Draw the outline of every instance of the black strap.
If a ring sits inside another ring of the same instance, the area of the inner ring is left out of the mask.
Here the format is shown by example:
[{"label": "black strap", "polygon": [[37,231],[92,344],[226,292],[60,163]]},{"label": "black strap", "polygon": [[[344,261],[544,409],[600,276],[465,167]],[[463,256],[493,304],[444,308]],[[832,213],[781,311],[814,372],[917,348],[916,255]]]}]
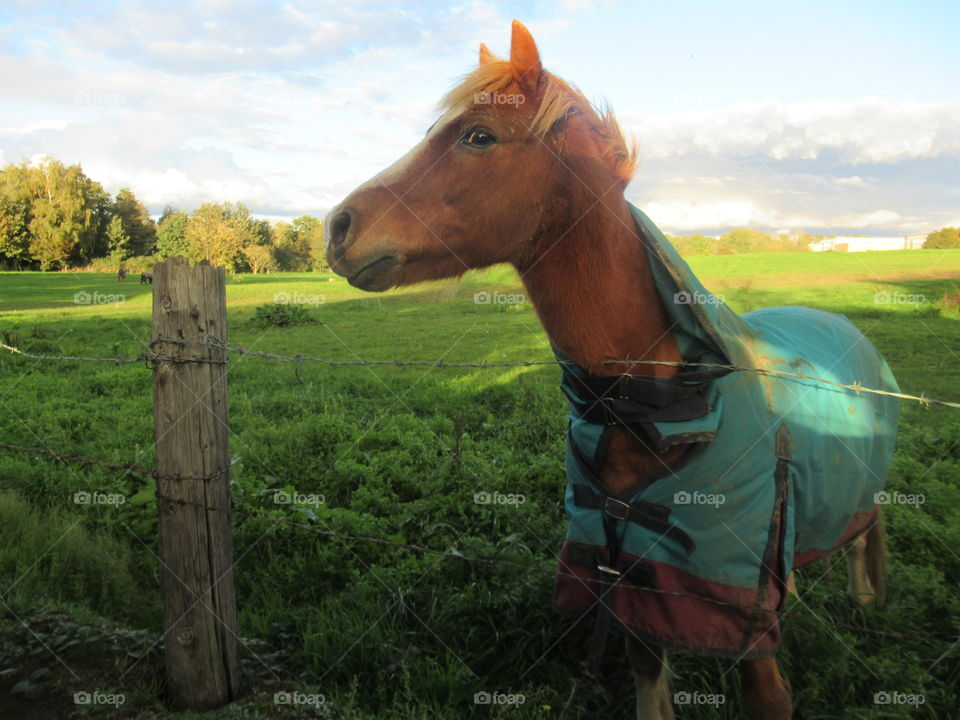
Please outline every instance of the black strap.
[{"label": "black strap", "polygon": [[601,495],[583,484],[573,484],[574,504],[579,508],[603,510],[605,526],[609,519],[633,522],[672,539],[679,543],[690,556],[696,549],[696,544],[690,535],[674,524],[669,522],[670,508],[645,501],[638,501],[632,504],[611,496]]},{"label": "black strap", "polygon": [[627,425],[639,423],[666,422],[680,422],[702,417],[711,411],[703,395],[704,373],[697,373],[696,379],[690,378],[691,372],[669,378],[655,377],[647,375],[617,375],[610,377],[583,376],[567,371],[567,381],[562,386],[577,416],[589,422],[601,425]]},{"label": "black strap", "polygon": [[593,680],[600,679],[599,667],[610,628],[613,613],[609,606],[601,599],[598,604],[596,619],[589,643],[587,655],[584,661],[584,670],[586,675]]},{"label": "black strap", "polygon": [[606,558],[602,548],[570,541],[566,551],[566,561],[568,565],[597,570],[604,565],[608,565],[617,572],[632,585],[645,588],[656,588],[656,567],[649,562],[638,559],[631,561],[623,559],[612,561]]},{"label": "black strap", "polygon": [[[583,545],[571,545],[568,550],[567,557],[570,564],[585,566],[607,575],[615,584],[625,581],[637,586],[649,588],[655,587],[655,568],[651,565],[638,560],[627,566],[616,558],[608,532],[608,548],[611,558],[611,563],[621,569],[605,566],[603,562],[603,554]],[[595,622],[589,643],[587,655],[583,663],[585,674],[592,679],[596,680],[600,679],[599,667],[614,615],[611,607],[606,602],[606,594],[614,592],[615,588],[605,588],[603,596],[598,600]],[[619,554],[619,546],[615,550]]]},{"label": "black strap", "polygon": [[562,388],[570,401],[577,416],[591,423],[607,425],[622,425],[657,422],[677,422],[704,417],[710,409],[702,392],[705,384],[711,379],[728,374],[731,370],[723,369],[681,373],[668,378],[664,377],[633,375],[595,376],[573,371],[565,366]]}]

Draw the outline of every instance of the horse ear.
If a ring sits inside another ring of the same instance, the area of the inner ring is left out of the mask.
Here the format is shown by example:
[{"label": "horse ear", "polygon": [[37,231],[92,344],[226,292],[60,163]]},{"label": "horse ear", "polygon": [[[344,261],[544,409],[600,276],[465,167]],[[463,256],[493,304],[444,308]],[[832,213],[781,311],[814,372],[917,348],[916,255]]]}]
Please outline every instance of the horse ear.
[{"label": "horse ear", "polygon": [[535,90],[539,82],[542,70],[539,54],[535,43],[528,29],[520,21],[514,20],[512,24],[512,34],[510,56],[510,61],[514,68],[519,84],[526,90]]},{"label": "horse ear", "polygon": [[479,51],[479,65],[484,65],[495,61],[498,59],[490,51],[485,44],[481,43]]}]

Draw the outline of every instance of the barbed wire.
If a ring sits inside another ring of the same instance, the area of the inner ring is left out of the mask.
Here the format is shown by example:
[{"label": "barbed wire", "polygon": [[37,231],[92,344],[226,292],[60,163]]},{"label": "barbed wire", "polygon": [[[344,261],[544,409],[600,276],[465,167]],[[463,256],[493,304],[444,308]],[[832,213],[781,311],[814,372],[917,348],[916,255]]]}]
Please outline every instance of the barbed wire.
[{"label": "barbed wire", "polygon": [[[344,541],[374,544],[414,553],[422,553],[467,563],[514,569],[530,573],[574,579],[588,584],[611,588],[617,586],[624,589],[675,597],[684,597],[747,613],[763,613],[776,616],[779,621],[790,619],[830,626],[836,629],[874,635],[923,644],[954,647],[956,641],[882,630],[798,615],[795,609],[779,610],[729,602],[699,594],[626,584],[599,578],[586,579],[580,575],[564,572],[557,567],[544,567],[542,563],[524,563],[502,558],[465,555],[455,549],[445,550],[373,536],[342,533],[335,530],[327,530],[285,517],[277,516],[276,509],[254,512],[233,507],[225,508],[163,495],[157,488],[155,495],[158,500],[214,512],[226,513],[236,520],[260,520],[297,528],[319,535]],[[145,479],[157,479],[158,473],[138,465],[106,462],[72,453],[57,452],[49,449],[0,442],[0,447],[52,457],[60,461],[78,462],[91,466],[101,466],[111,470],[131,472]],[[177,478],[210,480],[223,474],[223,469],[205,478]]]},{"label": "barbed wire", "polygon": [[[151,348],[158,344],[169,344],[181,347],[194,346],[216,349],[239,355],[296,364],[298,369],[306,361],[333,367],[367,367],[374,366],[485,369],[572,365],[572,361],[548,360],[500,362],[453,362],[441,360],[338,360],[305,354],[285,355],[263,351],[248,350],[243,345],[229,345],[211,337],[203,340],[191,340],[158,336],[149,343]],[[864,386],[859,382],[843,383],[802,373],[727,364],[680,361],[640,360],[605,360],[604,365],[632,367],[640,365],[654,365],[684,368],[697,368],[746,373],[770,377],[785,377],[828,385],[853,392],[858,395],[865,393],[917,402],[926,408],[935,405],[960,410],[960,403],[928,397],[924,391],[919,395],[881,390]],[[17,355],[41,361],[73,361],[110,362],[117,364],[168,362],[180,363],[207,362],[213,364],[225,364],[222,360],[164,355],[148,351],[133,357],[95,357],[34,354],[0,342],[0,348]]]},{"label": "barbed wire", "polygon": [[75,361],[98,362],[107,362],[119,365],[145,362],[151,353],[142,353],[134,358],[126,357],[92,357],[68,355],[43,355],[31,353],[10,345],[4,343],[0,343],[0,348],[14,354],[22,356],[31,359],[42,361]]},{"label": "barbed wire", "polygon": [[72,461],[94,466],[101,466],[116,471],[129,471],[144,477],[150,476],[152,471],[137,465],[112,463],[70,453],[61,453],[45,448],[25,446],[4,442],[0,442],[0,447],[18,451],[44,455],[63,461]]}]

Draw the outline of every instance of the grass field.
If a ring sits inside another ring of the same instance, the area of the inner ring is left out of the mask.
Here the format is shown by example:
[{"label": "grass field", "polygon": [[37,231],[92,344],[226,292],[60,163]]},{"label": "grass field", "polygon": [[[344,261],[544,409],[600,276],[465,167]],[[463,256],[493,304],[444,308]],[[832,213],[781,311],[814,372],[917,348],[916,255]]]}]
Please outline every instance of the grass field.
[{"label": "grass field", "polygon": [[[552,572],[564,532],[563,508],[565,407],[555,367],[488,369],[295,365],[234,355],[229,364],[232,479],[235,506],[256,515],[235,520],[236,578],[248,693],[237,703],[204,718],[559,718],[583,658],[590,627],[571,623],[551,612]],[[133,474],[0,449],[0,717],[188,718],[163,707],[154,487]],[[889,488],[923,497],[923,504],[888,507],[891,602],[882,610],[856,608],[846,599],[844,568],[817,564],[800,572],[796,619],[786,623],[781,663],[793,686],[797,718],[958,717],[960,579],[960,411],[907,403]],[[369,296],[351,288],[341,278],[312,274],[229,277],[230,342],[252,350],[340,359],[511,361],[553,359],[530,304],[477,303],[477,293],[500,300],[524,292],[512,271],[498,268],[446,283]],[[851,254],[778,254],[691,258],[693,270],[738,312],[782,304],[808,305],[846,314],[882,350],[904,392],[960,401],[960,251],[907,251]],[[35,361],[0,351],[0,441],[149,467],[153,466],[151,373],[145,365]],[[137,356],[150,338],[151,288],[100,273],[0,274],[0,341],[40,355]],[[672,660],[674,690],[724,695],[724,705],[681,708],[685,718],[738,718],[737,677],[726,661],[676,655]],[[567,717],[630,717],[633,687],[620,643],[609,644],[604,687],[581,687]],[[311,528],[532,565],[529,571],[318,534]],[[263,326],[255,311],[279,297],[304,303],[309,323],[287,327]],[[324,496],[324,502],[300,510],[272,502],[276,490]],[[123,693],[122,707],[73,705],[74,692]],[[321,705],[274,705],[274,692],[322,693]],[[80,491],[122,494],[122,505],[77,505],[73,495]],[[477,505],[475,492],[523,493],[522,505]],[[523,695],[521,705],[475,705],[477,692]],[[874,703],[877,692],[924,697],[921,705]]]}]

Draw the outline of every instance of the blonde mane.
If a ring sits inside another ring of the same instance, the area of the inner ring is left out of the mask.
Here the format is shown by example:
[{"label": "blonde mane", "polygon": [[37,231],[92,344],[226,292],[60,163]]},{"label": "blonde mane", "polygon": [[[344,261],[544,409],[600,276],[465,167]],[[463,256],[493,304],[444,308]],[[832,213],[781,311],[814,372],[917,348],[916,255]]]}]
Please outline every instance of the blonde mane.
[{"label": "blonde mane", "polygon": [[[638,160],[638,147],[635,140],[627,140],[615,117],[609,109],[598,110],[574,86],[546,71],[542,71],[538,88],[539,104],[529,123],[531,133],[541,138],[545,137],[559,121],[573,114],[577,115],[585,121],[594,136],[602,158],[615,177],[627,182],[633,177]],[[451,89],[441,101],[440,106],[442,110],[465,109],[475,103],[477,95],[484,93],[500,93],[517,81],[515,69],[510,61],[497,59],[483,64],[464,78],[460,84]]]}]

